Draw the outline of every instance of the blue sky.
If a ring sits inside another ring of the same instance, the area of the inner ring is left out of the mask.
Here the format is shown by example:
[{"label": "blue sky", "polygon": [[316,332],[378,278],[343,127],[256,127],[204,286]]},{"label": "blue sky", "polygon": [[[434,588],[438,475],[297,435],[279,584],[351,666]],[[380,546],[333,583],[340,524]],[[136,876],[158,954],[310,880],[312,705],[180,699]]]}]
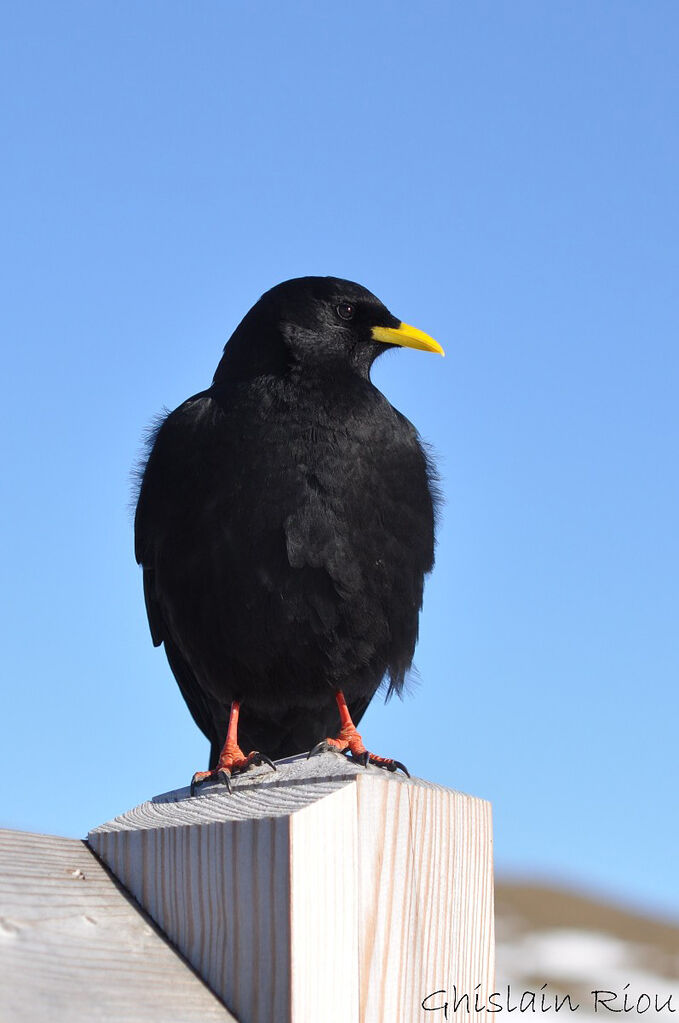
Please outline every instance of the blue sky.
[{"label": "blue sky", "polygon": [[367,285],[399,316],[436,336],[448,351],[446,361],[411,351],[392,352],[376,366],[375,381],[437,451],[445,496],[435,572],[427,586],[417,659],[421,683],[409,699],[371,706],[362,732],[373,750],[402,759],[419,775],[493,800],[498,871],[559,879],[677,916],[677,688],[679,660],[677,184],[679,169],[676,3],[503,1],[463,3],[177,2],[47,4],[28,1],[1,14],[3,391],[2,405],[3,671],[0,824],[76,836],[158,792],[184,784],[206,762],[207,744],[191,721],[161,652],[151,648],[132,543],[130,472],[152,417],[208,384],[226,338],[260,293],[280,280],[305,273],[345,276]]}]

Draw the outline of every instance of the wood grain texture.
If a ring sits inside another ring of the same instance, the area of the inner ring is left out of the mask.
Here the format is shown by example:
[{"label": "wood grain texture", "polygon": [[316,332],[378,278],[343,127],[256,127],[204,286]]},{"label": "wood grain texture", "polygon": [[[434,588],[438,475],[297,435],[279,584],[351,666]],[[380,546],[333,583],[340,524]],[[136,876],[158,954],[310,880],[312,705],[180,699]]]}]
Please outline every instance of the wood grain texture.
[{"label": "wood grain texture", "polygon": [[288,963],[290,943],[290,911],[288,895],[290,888],[289,823],[286,817],[224,822],[211,821],[203,825],[104,833],[90,840],[99,855],[216,993],[222,997],[239,1020],[286,1018],[286,1014],[276,1015],[278,1008],[290,1005],[290,978]]},{"label": "wood grain texture", "polygon": [[290,1020],[296,1021],[321,1019],[339,1023],[356,1020],[358,1009],[358,908],[356,876],[357,840],[355,782],[292,815],[290,837],[291,881],[290,895],[291,919],[291,957],[292,999]]},{"label": "wood grain texture", "polygon": [[[422,1002],[426,994],[445,989],[452,1000],[454,991],[469,993],[473,1010],[473,991],[488,995],[494,980],[492,833],[490,803],[444,789],[413,785],[392,786],[370,777],[357,778],[360,1005],[360,1023],[390,1019],[394,1023],[409,1023],[423,1017]],[[449,1009],[449,1018],[473,1018],[477,1013],[466,1014],[464,1001],[456,1015]],[[445,999],[431,1000],[430,1005],[442,1004]]]},{"label": "wood grain texture", "polygon": [[15,1023],[89,1023],[95,1021],[138,1023],[184,1023],[236,1023],[230,1013],[127,896],[83,842],[70,839],[0,830],[0,1020]]},{"label": "wood grain texture", "polygon": [[419,780],[390,775],[376,768],[363,769],[331,753],[308,763],[301,761],[239,779],[232,796],[218,786],[191,800],[187,790],[167,793],[94,830],[88,838],[93,847],[202,976],[243,1023],[308,1023],[319,1018],[329,1023],[407,1023],[431,1017],[422,1010],[422,999],[436,990],[469,994],[471,1012],[449,1010],[449,1018],[474,1018],[474,990],[486,995],[494,982],[491,808],[484,801]]}]

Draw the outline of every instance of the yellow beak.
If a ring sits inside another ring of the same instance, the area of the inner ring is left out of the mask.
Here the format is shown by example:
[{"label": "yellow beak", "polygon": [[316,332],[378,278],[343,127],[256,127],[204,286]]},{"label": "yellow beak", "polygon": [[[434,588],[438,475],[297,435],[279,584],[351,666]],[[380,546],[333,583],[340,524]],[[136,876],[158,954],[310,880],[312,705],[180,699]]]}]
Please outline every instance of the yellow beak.
[{"label": "yellow beak", "polygon": [[440,344],[430,336],[419,329],[402,322],[397,328],[393,328],[377,326],[372,328],[372,336],[374,340],[424,351],[437,353],[444,356],[444,351]]}]

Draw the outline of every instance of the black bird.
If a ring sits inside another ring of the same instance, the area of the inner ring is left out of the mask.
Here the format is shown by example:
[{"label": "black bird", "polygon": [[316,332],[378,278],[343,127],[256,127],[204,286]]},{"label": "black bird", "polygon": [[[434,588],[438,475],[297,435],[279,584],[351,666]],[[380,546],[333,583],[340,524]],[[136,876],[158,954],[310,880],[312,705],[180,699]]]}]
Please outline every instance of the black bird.
[{"label": "black bird", "polygon": [[146,607],[154,645],[164,644],[170,666],[194,719],[211,743],[210,771],[195,773],[192,785],[214,776],[229,784],[230,775],[262,761],[330,746],[394,771],[401,763],[369,754],[355,728],[383,679],[399,694],[413,658],[425,576],[434,561],[434,474],[415,429],[369,380],[372,362],[390,347],[403,346],[443,354],[440,344],[394,317],[376,297],[360,285],[332,277],[305,277],[284,282],[263,295],[241,322],[226,345],[211,386],[166,415],[152,437],[141,481],[135,520],[136,559],[142,565]]}]

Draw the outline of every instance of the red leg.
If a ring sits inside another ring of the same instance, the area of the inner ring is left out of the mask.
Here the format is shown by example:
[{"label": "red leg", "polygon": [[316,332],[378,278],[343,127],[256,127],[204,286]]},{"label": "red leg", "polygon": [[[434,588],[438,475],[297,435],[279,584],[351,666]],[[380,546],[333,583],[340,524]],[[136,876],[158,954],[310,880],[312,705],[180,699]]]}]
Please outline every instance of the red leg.
[{"label": "red leg", "polygon": [[335,693],[340,716],[340,731],[336,738],[327,738],[315,746],[308,755],[309,757],[329,749],[351,753],[352,757],[360,762],[366,767],[369,762],[392,772],[400,769],[409,777],[409,773],[403,764],[393,759],[380,757],[369,752],[363,743],[362,739],[353,722],[344,695],[340,689]]},{"label": "red leg", "polygon": [[237,736],[240,705],[240,701],[232,701],[226,739],[216,767],[212,770],[195,772],[191,784],[191,795],[195,794],[196,786],[207,780],[221,780],[231,792],[230,780],[233,774],[241,773],[251,766],[266,763],[276,770],[275,766],[269,758],[257,751],[245,755],[238,745]]}]

